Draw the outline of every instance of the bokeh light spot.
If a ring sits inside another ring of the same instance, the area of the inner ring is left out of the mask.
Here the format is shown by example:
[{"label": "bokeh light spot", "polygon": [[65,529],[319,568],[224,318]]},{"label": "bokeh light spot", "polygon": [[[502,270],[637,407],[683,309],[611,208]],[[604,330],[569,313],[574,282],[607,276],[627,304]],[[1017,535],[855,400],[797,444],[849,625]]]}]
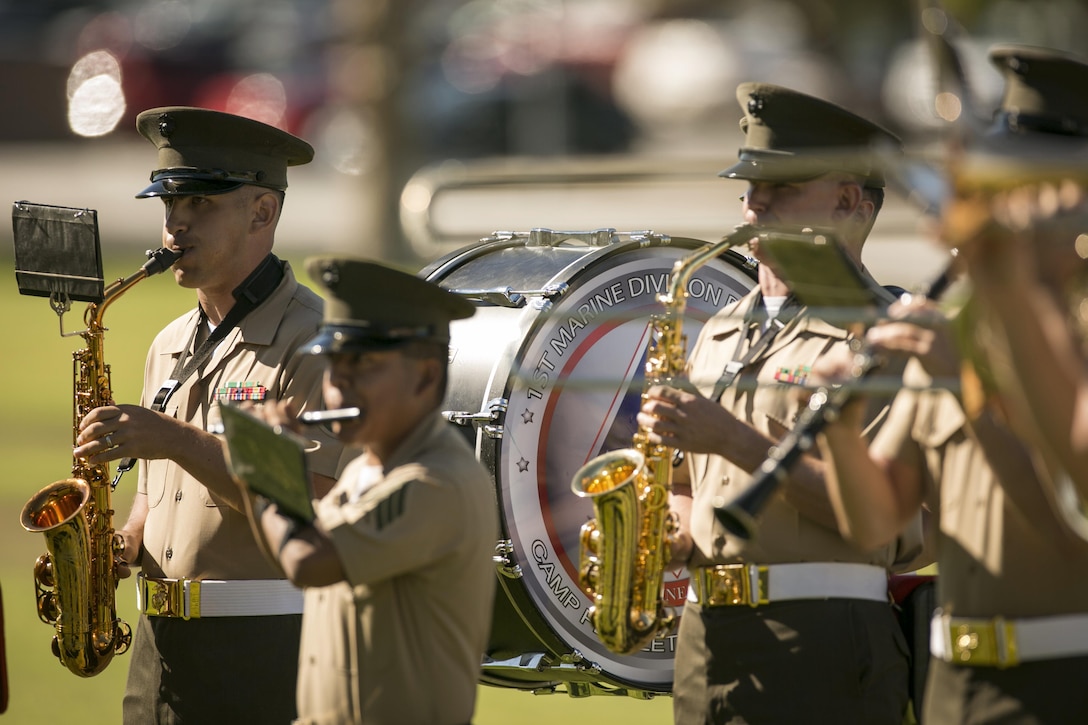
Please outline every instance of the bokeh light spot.
[{"label": "bokeh light spot", "polygon": [[942,119],[949,122],[954,122],[959,118],[962,112],[962,103],[960,98],[953,93],[947,92],[942,92],[937,94],[934,101],[934,109],[937,115]]},{"label": "bokeh light spot", "polygon": [[235,84],[227,98],[225,111],[243,116],[280,128],[284,128],[287,105],[286,89],[281,81],[271,74],[261,73],[244,77]]},{"label": "bokeh light spot", "polygon": [[1081,259],[1088,259],[1088,234],[1079,234],[1075,241],[1075,251]]},{"label": "bokeh light spot", "polygon": [[121,79],[121,68],[114,56],[104,51],[95,51],[80,58],[73,66],[67,81],[68,107],[68,123],[71,130],[80,136],[93,137],[105,135],[115,129],[125,113],[126,105]]}]

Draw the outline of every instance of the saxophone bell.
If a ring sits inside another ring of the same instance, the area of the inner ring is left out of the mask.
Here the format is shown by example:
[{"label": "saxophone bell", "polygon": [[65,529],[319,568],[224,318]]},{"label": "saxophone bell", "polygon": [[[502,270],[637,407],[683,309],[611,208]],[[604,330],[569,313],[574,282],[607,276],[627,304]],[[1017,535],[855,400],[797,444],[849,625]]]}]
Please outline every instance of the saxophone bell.
[{"label": "saxophone bell", "polygon": [[[125,653],[131,642],[131,631],[128,624],[116,617],[114,603],[105,601],[96,589],[103,575],[116,587],[114,577],[98,570],[108,562],[95,562],[98,529],[104,521],[97,511],[91,488],[84,480],[73,478],[56,482],[42,489],[25,504],[20,517],[21,524],[28,532],[44,534],[48,552],[38,557],[34,569],[37,613],[42,622],[55,625],[57,629],[52,641],[52,651],[73,673],[86,677],[98,674],[109,664],[115,654]],[[112,555],[108,563],[112,571]]]},{"label": "saxophone bell", "polygon": [[[652,639],[671,628],[674,618],[666,614],[660,601],[661,577],[652,559],[667,548],[672,530],[668,516],[666,488],[649,481],[646,456],[634,447],[609,452],[593,458],[574,475],[571,485],[572,492],[593,502],[596,516],[581,527],[579,585],[592,601],[588,614],[602,642],[615,652],[629,654],[642,649]],[[645,551],[656,531],[662,540],[654,542],[649,562]],[[654,526],[652,514],[666,517]]]}]

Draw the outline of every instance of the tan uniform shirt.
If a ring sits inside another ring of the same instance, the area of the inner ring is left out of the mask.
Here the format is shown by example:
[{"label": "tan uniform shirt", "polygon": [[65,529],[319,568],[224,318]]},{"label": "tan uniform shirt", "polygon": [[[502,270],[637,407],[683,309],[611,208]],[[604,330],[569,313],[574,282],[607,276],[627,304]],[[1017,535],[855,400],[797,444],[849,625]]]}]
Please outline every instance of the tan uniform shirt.
[{"label": "tan uniform shirt", "polygon": [[369,725],[439,725],[470,722],[473,714],[478,675],[491,624],[492,601],[496,578],[492,557],[498,534],[498,511],[490,478],[458,432],[436,415],[420,426],[387,463],[376,482],[361,486],[362,459],[350,463],[332,491],[318,503],[319,524],[332,536],[347,578],[334,586],[306,589],[299,667],[298,711],[300,723],[365,723]]},{"label": "tan uniform shirt", "polygon": [[[815,561],[842,561],[891,567],[898,557],[896,544],[871,552],[861,552],[834,530],[808,519],[782,497],[777,495],[760,516],[758,534],[748,541],[729,535],[713,516],[713,507],[731,499],[747,488],[752,476],[721,456],[696,454],[690,456],[693,502],[690,525],[694,546],[690,567],[739,562],[767,564]],[[794,425],[800,409],[797,397],[786,383],[802,381],[814,362],[825,353],[848,344],[848,332],[802,313],[788,322],[766,349],[752,360],[722,395],[719,403],[732,413],[772,439],[781,439]],[[737,303],[722,310],[704,325],[690,356],[690,379],[704,395],[710,395],[725,366],[737,356],[739,338],[749,332],[743,316],[761,301],[758,287]],[[901,555],[904,560],[920,549],[920,527],[916,537]],[[740,357],[755,343],[754,331],[747,342],[740,345]]]},{"label": "tan uniform shirt", "polygon": [[[1037,496],[1043,484],[1036,478],[1017,475],[1007,482],[1000,481],[981,447],[969,432],[966,417],[957,399],[946,390],[906,390],[898,395],[889,414],[889,420],[873,441],[872,452],[885,458],[902,460],[922,467],[927,503],[938,504],[938,604],[948,615],[967,617],[1027,617],[1088,611],[1088,543],[1071,540],[1064,545],[1055,544],[1054,530],[1066,525],[1055,513],[1042,520],[1029,520],[1012,501],[1006,485],[1024,486],[1026,493]],[[904,382],[911,388],[926,388],[932,383],[916,360],[910,363]]]},{"label": "tan uniform shirt", "polygon": [[[282,281],[266,301],[252,311],[221,341],[202,371],[195,372],[170,398],[164,413],[204,429],[221,421],[218,406],[230,395],[224,390],[233,383],[245,384],[268,400],[293,399],[301,410],[321,408],[321,381],[325,364],[321,357],[295,353],[314,334],[322,319],[322,301],[314,292],[298,284],[288,264]],[[172,460],[140,460],[139,492],[148,496],[148,513],[144,529],[142,569],[150,577],[217,579],[254,579],[283,578],[257,547],[245,514],[228,506]],[[147,358],[142,405],[150,406],[163,382],[171,376],[178,356],[192,352],[192,341],[201,317],[196,309],[169,324],[154,340]],[[335,478],[345,449],[336,439],[315,428],[309,432],[319,445],[307,456],[312,471]]]}]

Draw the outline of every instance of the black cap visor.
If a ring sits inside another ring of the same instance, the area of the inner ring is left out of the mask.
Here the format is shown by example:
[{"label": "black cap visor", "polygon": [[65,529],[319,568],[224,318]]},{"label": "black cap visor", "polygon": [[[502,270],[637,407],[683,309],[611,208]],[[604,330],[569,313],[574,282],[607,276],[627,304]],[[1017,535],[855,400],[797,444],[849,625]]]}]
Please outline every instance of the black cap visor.
[{"label": "black cap visor", "polygon": [[138,198],[163,197],[175,196],[207,196],[225,193],[235,190],[243,186],[243,182],[198,178],[176,177],[161,177],[153,180],[151,184],[135,196]]},{"label": "black cap visor", "polygon": [[753,181],[788,182],[799,182],[812,180],[831,171],[826,161],[803,158],[791,153],[756,151],[740,149],[738,162],[719,173],[720,177]]},{"label": "black cap visor", "polygon": [[356,353],[394,349],[412,341],[426,341],[447,344],[449,340],[436,334],[431,327],[409,328],[401,328],[394,330],[383,330],[347,325],[323,325],[315,336],[302,346],[301,352],[315,355],[319,354]]},{"label": "black cap visor", "polygon": [[279,189],[280,187],[264,183],[265,174],[261,172],[232,171],[192,167],[171,167],[154,170],[151,175],[151,185],[135,196],[141,198],[160,196],[210,195],[231,192],[245,184],[250,184]]},{"label": "black cap visor", "polygon": [[834,172],[843,172],[857,175],[865,179],[865,186],[884,187],[883,175],[873,173],[873,169],[855,154],[808,156],[786,152],[746,149],[740,149],[738,162],[720,172],[719,177],[752,181],[781,183],[806,182]]}]

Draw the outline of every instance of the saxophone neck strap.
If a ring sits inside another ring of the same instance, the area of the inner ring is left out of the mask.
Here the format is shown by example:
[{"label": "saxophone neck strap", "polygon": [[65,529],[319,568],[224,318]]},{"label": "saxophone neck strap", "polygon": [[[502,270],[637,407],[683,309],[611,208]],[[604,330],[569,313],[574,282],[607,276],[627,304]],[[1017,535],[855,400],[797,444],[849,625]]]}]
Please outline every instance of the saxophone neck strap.
[{"label": "saxophone neck strap", "polygon": [[792,293],[787,296],[777,316],[769,320],[769,325],[742,356],[741,352],[754,326],[762,329],[766,319],[762,293],[759,293],[746,313],[742,333],[738,337],[737,347],[732,360],[725,367],[714,387],[710,399],[718,401],[724,392],[736,379],[744,368],[768,349],[778,334],[796,318],[801,308]]},{"label": "saxophone neck strap", "polygon": [[[177,389],[194,373],[206,364],[217,346],[231,330],[238,326],[244,317],[270,297],[283,279],[285,272],[283,262],[270,253],[232,293],[236,301],[222,321],[189,357],[186,353],[180,355],[170,376],[160,387],[150,407],[157,412],[163,412],[168,402]],[[133,458],[125,458],[120,461],[112,487],[116,487],[122,474],[132,469],[137,461]],[[199,320],[185,351],[193,349],[199,331],[207,323],[207,314],[199,307]]]},{"label": "saxophone neck strap", "polygon": [[[269,254],[242,283],[232,293],[236,301],[222,321],[194,351],[191,356],[183,354],[178,358],[170,378],[164,382],[157,394],[152,406],[157,412],[162,412],[173,393],[190,377],[205,365],[220,342],[254,309],[266,300],[278,286],[284,275],[284,265],[274,254]],[[207,321],[207,316],[203,308],[199,308],[200,320],[186,349],[193,349],[197,334]]]}]

